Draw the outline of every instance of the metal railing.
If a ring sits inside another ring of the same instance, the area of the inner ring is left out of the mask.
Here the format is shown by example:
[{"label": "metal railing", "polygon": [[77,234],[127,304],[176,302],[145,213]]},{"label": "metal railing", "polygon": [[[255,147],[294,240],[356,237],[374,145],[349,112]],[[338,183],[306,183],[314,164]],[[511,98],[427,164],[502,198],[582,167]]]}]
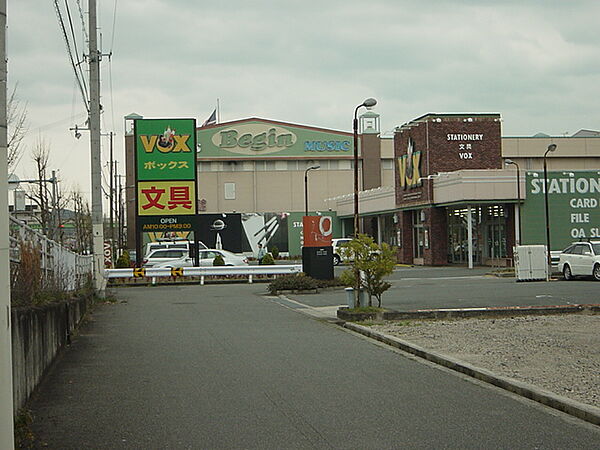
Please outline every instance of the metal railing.
[{"label": "metal railing", "polygon": [[83,286],[92,272],[93,260],[91,255],[82,255],[75,253],[18,220],[13,217],[9,217],[9,256],[13,277],[20,270],[23,245],[27,245],[34,249],[39,256],[39,265],[43,280],[58,280],[63,288],[67,291],[73,291]]},{"label": "metal railing", "polygon": [[165,277],[184,277],[191,276],[200,277],[200,284],[204,284],[206,276],[247,276],[249,284],[253,282],[253,276],[260,275],[278,275],[299,273],[302,272],[302,265],[267,265],[245,266],[217,266],[195,267],[173,268],[147,268],[105,269],[105,276],[107,279],[124,278],[151,278],[153,284],[156,283],[156,278]]}]

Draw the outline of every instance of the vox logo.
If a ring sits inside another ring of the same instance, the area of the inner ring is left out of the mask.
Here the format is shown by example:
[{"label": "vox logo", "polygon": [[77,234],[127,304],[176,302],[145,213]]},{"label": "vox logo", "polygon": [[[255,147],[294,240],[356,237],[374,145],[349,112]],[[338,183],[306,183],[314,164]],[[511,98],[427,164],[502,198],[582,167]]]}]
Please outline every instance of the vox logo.
[{"label": "vox logo", "polygon": [[397,159],[400,187],[403,189],[410,189],[421,185],[420,163],[421,159],[421,152],[417,151],[414,151],[414,142],[410,137],[409,139],[407,150],[407,154],[402,156]]},{"label": "vox logo", "polygon": [[192,151],[188,145],[188,141],[191,135],[179,135],[175,134],[175,131],[168,127],[162,135],[140,135],[139,138],[146,153],[152,153],[156,150],[162,153],[169,153],[190,152]]}]

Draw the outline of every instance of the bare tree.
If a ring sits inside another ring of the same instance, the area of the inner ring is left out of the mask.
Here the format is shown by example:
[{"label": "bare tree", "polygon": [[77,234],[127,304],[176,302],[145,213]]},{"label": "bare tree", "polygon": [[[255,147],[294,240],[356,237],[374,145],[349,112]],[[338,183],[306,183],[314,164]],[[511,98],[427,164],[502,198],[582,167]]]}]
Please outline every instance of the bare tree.
[{"label": "bare tree", "polygon": [[74,214],[75,237],[76,241],[74,250],[79,253],[90,252],[92,247],[92,228],[91,213],[89,205],[79,190],[74,190],[71,195],[70,199],[73,206]]},{"label": "bare tree", "polygon": [[20,158],[22,141],[28,130],[27,119],[27,105],[22,102],[17,95],[17,85],[15,85],[8,99],[7,106],[7,118],[8,134],[7,138],[8,157],[7,155],[9,174]]},{"label": "bare tree", "polygon": [[39,137],[36,141],[32,155],[33,160],[36,165],[37,174],[36,179],[36,186],[29,191],[28,196],[38,207],[40,211],[39,217],[34,216],[40,224],[43,233],[49,236],[51,215],[50,204],[50,191],[47,185],[47,178],[49,154],[49,148],[43,138]]}]

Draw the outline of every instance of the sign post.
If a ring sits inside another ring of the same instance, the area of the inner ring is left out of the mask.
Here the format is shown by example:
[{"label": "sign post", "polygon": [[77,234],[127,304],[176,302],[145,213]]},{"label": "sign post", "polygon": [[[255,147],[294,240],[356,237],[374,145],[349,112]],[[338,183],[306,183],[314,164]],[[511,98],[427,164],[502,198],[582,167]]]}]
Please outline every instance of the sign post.
[{"label": "sign post", "polygon": [[[142,260],[143,232],[171,232],[194,231],[194,241],[197,241],[197,200],[196,141],[196,119],[136,119],[134,123],[135,144],[136,202],[137,227],[136,232],[136,249],[138,256],[138,263]],[[199,246],[195,245],[195,262],[198,263],[197,252]]]},{"label": "sign post", "polygon": [[303,272],[310,277],[317,279],[333,279],[334,275],[333,266],[333,257],[332,238],[333,224],[331,216],[303,216],[303,246],[302,250]]}]

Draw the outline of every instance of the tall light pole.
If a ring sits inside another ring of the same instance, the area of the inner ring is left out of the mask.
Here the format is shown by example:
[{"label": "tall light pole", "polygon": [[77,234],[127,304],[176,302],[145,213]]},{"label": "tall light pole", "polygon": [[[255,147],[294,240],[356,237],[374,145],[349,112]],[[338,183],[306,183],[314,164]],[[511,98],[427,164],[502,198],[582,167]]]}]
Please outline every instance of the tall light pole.
[{"label": "tall light pole", "polygon": [[513,165],[516,167],[517,181],[517,194],[518,200],[517,207],[518,229],[518,234],[517,245],[521,245],[522,235],[521,217],[520,210],[521,199],[520,186],[520,170],[519,165],[515,162],[509,159],[505,160],[505,165]]},{"label": "tall light pole", "polygon": [[315,166],[308,167],[305,171],[304,176],[305,206],[305,216],[308,216],[308,172],[311,170],[316,170],[320,169],[320,165],[313,165]]},{"label": "tall light pole", "polygon": [[551,257],[550,236],[549,214],[548,199],[548,186],[547,167],[546,158],[548,153],[556,151],[557,145],[555,144],[550,144],[544,154],[543,159],[544,181],[545,212],[546,237],[547,255],[548,275],[547,279],[549,279],[551,275],[552,271]]},{"label": "tall light pole", "polygon": [[358,179],[359,181],[358,172],[358,121],[357,114],[359,108],[363,107],[371,108],[377,104],[377,100],[373,98],[367,98],[366,100],[355,108],[354,114],[353,127],[354,149],[354,238],[358,238],[359,232],[359,186]]},{"label": "tall light pole", "polygon": [[[359,225],[359,187],[358,164],[358,120],[357,116],[358,110],[362,107],[371,108],[377,104],[376,98],[367,98],[366,100],[355,108],[353,122],[354,162],[354,239],[358,238],[360,232]],[[354,278],[355,283],[354,288],[354,305],[356,308],[360,306],[359,294],[361,283],[360,273],[355,265]]]}]

